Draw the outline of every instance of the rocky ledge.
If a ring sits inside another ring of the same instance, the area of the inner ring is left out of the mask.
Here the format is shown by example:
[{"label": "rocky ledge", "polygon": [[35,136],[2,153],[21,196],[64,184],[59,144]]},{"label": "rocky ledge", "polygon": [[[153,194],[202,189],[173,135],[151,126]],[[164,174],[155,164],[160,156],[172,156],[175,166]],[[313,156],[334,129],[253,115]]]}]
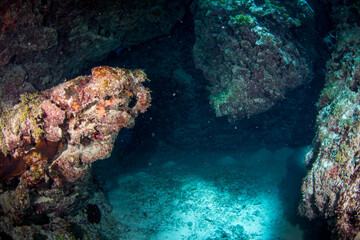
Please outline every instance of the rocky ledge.
[{"label": "rocky ledge", "polygon": [[58,239],[54,236],[70,236],[74,232],[70,230],[74,223],[67,217],[76,215],[86,208],[98,209],[94,212],[101,212],[98,206],[89,202],[94,201],[94,195],[103,200],[101,193],[96,194],[92,189],[90,167],[92,162],[109,157],[118,133],[124,127],[129,128],[134,126],[135,120],[139,113],[144,113],[150,105],[151,97],[148,89],[141,84],[148,78],[142,70],[129,70],[102,66],[93,68],[91,76],[81,76],[44,91],[32,94],[25,94],[21,96],[17,105],[10,109],[5,109],[0,119],[0,145],[1,149],[0,158],[0,230],[16,239],[33,239],[36,234],[51,237],[48,239]]}]

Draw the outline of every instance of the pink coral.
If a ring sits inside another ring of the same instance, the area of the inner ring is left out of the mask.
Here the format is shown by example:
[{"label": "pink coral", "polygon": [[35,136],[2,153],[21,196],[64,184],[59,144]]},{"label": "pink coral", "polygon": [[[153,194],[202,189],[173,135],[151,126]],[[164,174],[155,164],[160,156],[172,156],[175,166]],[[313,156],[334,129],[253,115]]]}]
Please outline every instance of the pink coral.
[{"label": "pink coral", "polygon": [[46,115],[44,119],[44,126],[47,140],[54,142],[59,142],[62,137],[62,131],[59,125],[62,124],[65,119],[65,111],[62,110],[49,100],[48,99],[43,102],[40,106],[44,111]]},{"label": "pink coral", "polygon": [[[147,79],[145,73],[140,70],[128,70],[103,66],[92,69],[92,76],[81,76],[39,93],[30,95],[22,95],[20,103],[2,115],[0,119],[0,146],[3,153],[0,153],[0,165],[5,171],[0,171],[0,179],[6,181],[18,177],[20,181],[17,187],[0,197],[0,205],[10,217],[10,224],[21,224],[21,219],[30,208],[32,203],[36,202],[36,209],[42,212],[50,213],[55,210],[64,214],[63,208],[67,210],[78,201],[74,192],[71,199],[63,196],[62,188],[76,182],[86,182],[85,178],[89,175],[89,164],[97,160],[109,157],[118,133],[124,127],[133,127],[135,118],[140,113],[144,113],[150,105],[151,98],[149,90],[141,84]],[[57,192],[58,195],[52,195],[49,201],[45,203],[34,199],[48,198],[49,192]],[[42,189],[41,192],[35,192],[29,196],[30,189]],[[9,209],[7,205],[17,201],[17,205]],[[21,202],[16,200],[20,198],[25,200]],[[133,100],[137,103],[129,105]]]}]

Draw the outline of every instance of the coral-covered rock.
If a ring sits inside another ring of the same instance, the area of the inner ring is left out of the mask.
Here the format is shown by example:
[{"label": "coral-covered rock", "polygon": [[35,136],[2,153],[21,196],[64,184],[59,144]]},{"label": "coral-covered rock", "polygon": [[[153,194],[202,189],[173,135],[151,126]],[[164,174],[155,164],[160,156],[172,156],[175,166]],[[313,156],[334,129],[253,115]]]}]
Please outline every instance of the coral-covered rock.
[{"label": "coral-covered rock", "polygon": [[337,97],[339,92],[344,91],[358,91],[360,79],[360,58],[358,57],[360,53],[359,47],[357,45],[359,42],[360,34],[360,30],[359,26],[354,28],[351,28],[344,31],[340,32],[337,38],[336,50],[332,52],[331,57],[327,64],[327,75],[326,84],[322,92],[319,100],[317,106],[321,109],[329,104]]},{"label": "coral-covered rock", "polygon": [[[54,86],[65,78],[72,78],[93,65],[94,61],[100,61],[108,56],[110,52],[118,49],[116,53],[121,54],[121,49],[141,43],[164,34],[168,34],[173,26],[184,17],[184,9],[189,0],[161,0],[107,1],[95,0],[90,3],[86,1],[61,1],[57,0],[24,2],[20,0],[5,0],[0,2],[0,90],[4,91],[0,96],[0,102],[8,102],[8,106],[13,103],[8,101],[10,96],[18,97],[19,93],[30,92],[31,85],[41,90]],[[9,81],[9,75],[17,76],[17,80]]]},{"label": "coral-covered rock", "polygon": [[33,93],[37,91],[34,86],[27,82],[28,74],[22,66],[16,65],[9,65],[5,66],[0,66],[0,90],[1,94],[0,99],[0,110],[7,106],[11,106],[15,105],[18,98],[21,94],[28,93]]},{"label": "coral-covered rock", "polygon": [[[21,95],[20,102],[11,109],[4,111],[0,119],[0,180],[5,190],[0,196],[0,230],[11,235],[15,232],[9,232],[6,226],[13,225],[24,225],[27,219],[49,217],[54,214],[59,217],[75,214],[83,207],[90,194],[86,187],[89,177],[90,163],[110,156],[113,145],[119,131],[125,127],[129,128],[134,126],[134,119],[140,113],[144,113],[149,106],[151,100],[149,90],[141,84],[147,79],[144,72],[140,70],[129,70],[102,66],[93,68],[91,76],[81,76],[39,93]],[[24,239],[33,239],[27,235]],[[23,231],[20,226],[18,231]]]},{"label": "coral-covered rock", "polygon": [[286,91],[294,88],[310,81],[311,77],[310,63],[304,57],[299,44],[291,33],[297,31],[296,29],[307,25],[311,22],[313,11],[305,1],[285,1],[283,6],[274,1],[266,1],[262,4],[256,4],[256,1],[218,1],[200,0],[195,19],[196,42],[193,50],[196,66],[202,70],[212,86],[210,98],[210,103],[214,108],[217,116],[227,116],[231,119],[237,119],[251,116],[268,110],[278,101],[284,99]]},{"label": "coral-covered rock", "polygon": [[327,219],[333,231],[335,239],[360,239],[360,211],[359,207],[360,197],[360,167],[360,90],[360,51],[358,47],[360,43],[360,30],[357,26],[339,33],[337,47],[327,65],[327,81],[318,103],[320,109],[317,119],[317,134],[312,147],[306,158],[310,170],[304,180],[302,188],[303,199],[299,209],[301,214],[311,219],[318,218]]}]

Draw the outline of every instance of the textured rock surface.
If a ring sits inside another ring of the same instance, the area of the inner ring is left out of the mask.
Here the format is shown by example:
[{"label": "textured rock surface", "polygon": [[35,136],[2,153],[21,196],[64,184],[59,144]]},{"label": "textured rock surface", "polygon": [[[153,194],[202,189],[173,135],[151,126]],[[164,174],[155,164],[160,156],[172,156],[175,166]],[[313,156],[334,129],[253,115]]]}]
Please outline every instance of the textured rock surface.
[{"label": "textured rock surface", "polygon": [[[200,0],[195,18],[196,43],[193,50],[196,66],[202,70],[212,86],[210,98],[210,102],[218,116],[226,116],[230,119],[237,119],[251,116],[268,110],[278,101],[284,99],[286,91],[308,82],[312,79],[309,61],[303,57],[304,52],[300,51],[299,43],[294,40],[296,36],[292,34],[300,29],[306,28],[312,20],[312,10],[305,1],[287,1],[282,5],[275,1],[266,1],[262,4],[258,4],[254,1],[218,1]],[[311,28],[307,28],[308,32],[312,32]]]},{"label": "textured rock surface", "polygon": [[[17,239],[33,239],[35,233],[40,233],[37,227],[28,226],[28,221],[45,221],[49,228],[58,221],[63,222],[59,230],[64,232],[48,232],[53,240],[57,234],[65,234],[69,223],[64,220],[66,216],[78,214],[93,193],[90,189],[89,178],[90,163],[110,156],[114,142],[119,131],[124,127],[128,128],[134,126],[134,118],[140,113],[144,113],[150,105],[150,93],[142,84],[146,79],[145,73],[140,70],[129,70],[106,67],[97,67],[92,69],[92,76],[81,76],[39,93],[22,95],[19,103],[12,108],[4,111],[0,119],[0,146],[2,151],[0,155],[0,188],[2,192],[0,196],[0,212],[1,230]],[[17,227],[8,228],[13,225]]]},{"label": "textured rock surface", "polygon": [[[159,0],[143,1],[139,0],[131,1],[78,1],[35,1],[25,2],[20,1],[1,1],[0,6],[0,88],[1,94],[0,100],[10,105],[14,103],[14,96],[18,98],[18,93],[33,92],[33,86],[40,90],[44,90],[57,84],[65,78],[72,78],[79,74],[85,69],[91,67],[95,61],[103,60],[111,51],[117,50],[120,55],[122,48],[141,43],[160,35],[169,33],[174,24],[182,19],[184,12],[184,6],[188,1],[174,0],[176,1]],[[14,75],[16,81],[10,81]]]},{"label": "textured rock surface", "polygon": [[334,239],[360,239],[360,210],[359,206],[360,198],[360,170],[359,166],[360,160],[360,84],[360,52],[359,48],[360,40],[360,30],[357,26],[339,32],[337,37],[338,43],[327,66],[327,82],[319,100],[318,105],[321,109],[317,118],[317,135],[314,140],[312,149],[308,154],[306,160],[310,170],[304,180],[302,188],[303,199],[299,209],[301,214],[311,219],[318,218],[327,219],[333,231]]}]

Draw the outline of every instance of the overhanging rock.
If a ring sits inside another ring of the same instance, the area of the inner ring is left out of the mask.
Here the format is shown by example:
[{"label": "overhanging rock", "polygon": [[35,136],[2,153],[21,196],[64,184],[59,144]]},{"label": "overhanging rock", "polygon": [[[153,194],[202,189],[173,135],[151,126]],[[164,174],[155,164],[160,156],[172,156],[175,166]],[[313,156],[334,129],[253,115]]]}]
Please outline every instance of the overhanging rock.
[{"label": "overhanging rock", "polygon": [[[89,175],[89,167],[92,162],[109,157],[118,133],[124,127],[129,128],[134,126],[135,120],[139,113],[144,113],[150,105],[151,97],[148,89],[141,84],[148,78],[142,70],[128,70],[103,66],[92,68],[92,76],[81,76],[39,93],[22,95],[19,103],[12,108],[4,111],[0,119],[0,189],[4,192],[0,193],[0,212],[1,230],[10,234],[25,231],[22,226],[25,218],[36,218],[40,216],[64,217],[70,214],[76,214],[89,197],[87,190]],[[18,231],[9,232],[6,226],[19,226]],[[33,239],[30,234],[23,239]]]}]

